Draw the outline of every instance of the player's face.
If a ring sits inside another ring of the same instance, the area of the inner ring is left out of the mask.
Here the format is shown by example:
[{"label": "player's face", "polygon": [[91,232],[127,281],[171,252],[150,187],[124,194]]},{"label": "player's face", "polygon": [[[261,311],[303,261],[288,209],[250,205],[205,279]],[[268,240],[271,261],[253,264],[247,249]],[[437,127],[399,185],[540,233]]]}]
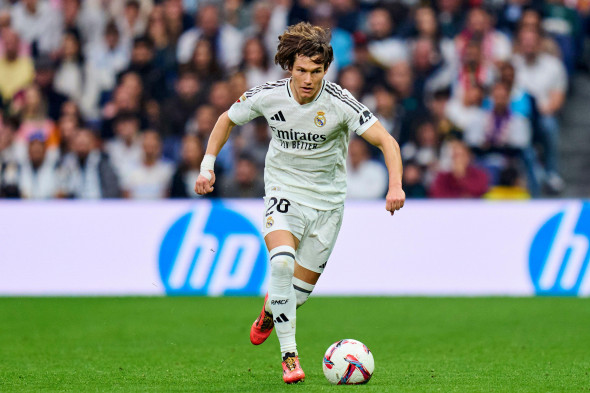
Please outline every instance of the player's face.
[{"label": "player's face", "polygon": [[304,104],[313,101],[322,86],[322,81],[326,73],[326,70],[323,64],[317,64],[309,57],[297,55],[291,72],[292,76],[291,87],[296,100],[301,104]]}]

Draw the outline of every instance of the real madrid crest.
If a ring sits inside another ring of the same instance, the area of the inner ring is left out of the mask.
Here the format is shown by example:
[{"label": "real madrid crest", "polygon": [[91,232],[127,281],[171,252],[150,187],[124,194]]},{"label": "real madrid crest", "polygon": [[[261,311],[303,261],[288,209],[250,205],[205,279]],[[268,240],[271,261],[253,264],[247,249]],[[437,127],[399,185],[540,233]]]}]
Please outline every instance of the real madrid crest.
[{"label": "real madrid crest", "polygon": [[318,111],[316,117],[314,118],[314,122],[317,127],[322,127],[326,124],[326,120],[325,113],[321,111]]},{"label": "real madrid crest", "polygon": [[267,218],[266,223],[266,227],[269,228],[274,224],[274,220],[273,220],[272,216],[271,216]]}]

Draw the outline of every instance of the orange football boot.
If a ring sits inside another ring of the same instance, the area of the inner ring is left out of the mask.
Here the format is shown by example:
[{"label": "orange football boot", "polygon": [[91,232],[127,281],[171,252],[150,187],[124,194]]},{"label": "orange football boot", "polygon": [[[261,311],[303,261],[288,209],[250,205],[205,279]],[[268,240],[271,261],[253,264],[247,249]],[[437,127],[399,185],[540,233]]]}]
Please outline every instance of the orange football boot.
[{"label": "orange football boot", "polygon": [[268,301],[268,292],[265,297],[263,306],[262,310],[260,314],[251,327],[250,336],[251,343],[255,345],[260,345],[268,338],[272,331],[274,327],[274,323],[272,314],[266,312],[265,309],[266,302]]},{"label": "orange football boot", "polygon": [[300,366],[298,356],[291,352],[285,354],[282,364],[283,370],[283,379],[285,383],[290,384],[304,381],[305,375],[303,371]]}]

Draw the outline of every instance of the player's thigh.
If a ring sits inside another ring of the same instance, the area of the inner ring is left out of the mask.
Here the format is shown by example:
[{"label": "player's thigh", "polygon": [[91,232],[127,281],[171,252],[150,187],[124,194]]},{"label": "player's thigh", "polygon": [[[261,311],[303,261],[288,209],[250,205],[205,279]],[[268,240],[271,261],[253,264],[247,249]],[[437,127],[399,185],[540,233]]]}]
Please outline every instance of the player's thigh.
[{"label": "player's thigh", "polygon": [[302,266],[296,260],[294,272],[294,277],[299,279],[305,282],[310,284],[315,285],[322,274],[308,269]]},{"label": "player's thigh", "polygon": [[323,272],[334,247],[342,223],[343,213],[343,207],[330,211],[325,211],[319,212],[318,217],[310,224],[300,242],[296,255],[296,259],[300,266],[306,269],[319,275]]},{"label": "player's thigh", "polygon": [[263,224],[263,234],[268,250],[284,245],[292,247],[296,250],[298,248],[300,240],[305,230],[306,222],[303,212],[298,204],[292,202],[287,199],[274,196],[268,196],[264,198],[265,204],[265,208]]}]

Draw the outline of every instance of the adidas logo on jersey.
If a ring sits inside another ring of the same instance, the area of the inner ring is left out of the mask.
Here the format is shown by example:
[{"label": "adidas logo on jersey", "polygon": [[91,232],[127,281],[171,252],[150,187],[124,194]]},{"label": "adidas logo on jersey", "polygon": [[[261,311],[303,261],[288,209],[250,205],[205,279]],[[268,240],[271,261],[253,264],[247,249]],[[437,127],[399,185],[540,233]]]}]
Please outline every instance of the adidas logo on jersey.
[{"label": "adidas logo on jersey", "polygon": [[286,121],[284,115],[283,116],[282,111],[277,112],[275,115],[271,117],[271,120],[280,121],[286,122],[284,121]]}]

